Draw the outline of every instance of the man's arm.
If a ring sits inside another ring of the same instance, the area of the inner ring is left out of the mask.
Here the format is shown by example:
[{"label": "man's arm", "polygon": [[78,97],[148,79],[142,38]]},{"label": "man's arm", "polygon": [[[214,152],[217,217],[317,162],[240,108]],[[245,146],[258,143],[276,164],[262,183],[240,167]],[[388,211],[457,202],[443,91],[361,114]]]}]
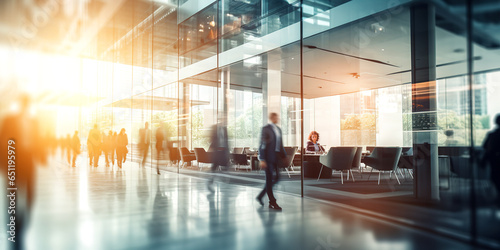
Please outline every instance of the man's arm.
[{"label": "man's arm", "polygon": [[258,152],[258,158],[260,162],[260,166],[263,168],[265,168],[267,167],[266,158],[267,160],[266,150],[268,142],[268,135],[264,126],[261,131],[261,137]]}]

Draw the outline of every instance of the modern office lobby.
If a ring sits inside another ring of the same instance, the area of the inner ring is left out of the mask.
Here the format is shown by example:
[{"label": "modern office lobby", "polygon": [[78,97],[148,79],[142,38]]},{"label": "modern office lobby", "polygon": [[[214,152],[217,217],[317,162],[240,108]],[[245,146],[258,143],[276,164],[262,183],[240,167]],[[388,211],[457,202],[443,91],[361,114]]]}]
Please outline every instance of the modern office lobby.
[{"label": "modern office lobby", "polygon": [[500,18],[500,2],[491,0],[68,0],[5,0],[0,2],[0,97],[1,182],[4,187],[0,223],[4,226],[0,249],[496,249],[500,249]]}]

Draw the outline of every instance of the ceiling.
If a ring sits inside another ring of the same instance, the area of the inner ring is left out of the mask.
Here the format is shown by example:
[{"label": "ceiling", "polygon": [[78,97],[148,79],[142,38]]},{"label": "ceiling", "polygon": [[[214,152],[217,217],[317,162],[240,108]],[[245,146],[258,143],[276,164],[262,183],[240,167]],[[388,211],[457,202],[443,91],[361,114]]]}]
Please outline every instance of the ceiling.
[{"label": "ceiling", "polygon": [[[410,16],[409,11],[404,11],[383,25],[383,32],[375,33],[370,27],[376,22],[372,17],[334,29],[304,40],[303,60],[304,84],[304,98],[317,98],[393,86],[411,82]],[[266,81],[269,62],[268,58],[273,58],[280,61],[281,69],[281,89],[284,96],[300,96],[300,52],[298,42],[258,56],[258,59],[250,59],[231,65],[225,69],[231,72],[231,87],[235,89],[262,92],[262,83]],[[436,74],[438,79],[467,74],[467,45],[465,37],[436,26]],[[475,42],[473,46],[474,72],[497,70],[499,65],[500,50],[496,48],[489,48]],[[495,31],[500,31],[498,25]]]},{"label": "ceiling", "polygon": [[[177,47],[177,2],[173,0],[152,1],[140,0],[97,0],[56,2],[61,5],[49,8],[47,21],[39,22],[29,35],[23,24],[50,1],[26,0],[22,1],[6,0],[0,2],[0,43],[17,48],[63,54],[70,54],[127,64],[171,71],[178,68]],[[305,98],[315,98],[410,83],[410,16],[407,10],[382,21],[373,16],[327,31],[304,40],[303,63]],[[279,65],[283,96],[298,96],[300,92],[300,50],[298,42],[258,56],[258,60],[250,59],[228,66],[223,70],[229,70],[231,87],[236,89],[262,92],[262,84],[266,82],[270,65]],[[467,74],[467,45],[465,37],[466,33],[463,17],[467,12],[463,0],[437,0],[436,39],[437,78]],[[500,2],[490,0],[477,0],[474,5],[474,72],[496,70],[498,65],[500,33]],[[215,71],[188,78],[188,83],[216,86],[218,80]],[[334,1],[315,0],[304,2],[321,10],[344,3],[344,0]]]}]

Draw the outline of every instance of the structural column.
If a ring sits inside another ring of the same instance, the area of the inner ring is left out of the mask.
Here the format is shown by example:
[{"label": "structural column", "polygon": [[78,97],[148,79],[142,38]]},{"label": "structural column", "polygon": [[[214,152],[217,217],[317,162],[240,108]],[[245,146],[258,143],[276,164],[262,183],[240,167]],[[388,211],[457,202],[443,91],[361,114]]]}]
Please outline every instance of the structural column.
[{"label": "structural column", "polygon": [[414,185],[414,194],[418,199],[427,200],[439,200],[439,170],[438,161],[437,128],[436,76],[435,13],[434,6],[427,4],[418,4],[411,7],[411,36],[412,108],[413,146],[414,159],[413,163],[415,176]]},{"label": "structural column", "polygon": [[231,69],[227,68],[225,69],[221,69],[219,70],[220,76],[220,86],[218,86],[219,95],[218,106],[218,123],[222,123],[226,127],[228,123],[228,115],[229,109],[228,104],[230,101],[229,99],[231,95],[230,94],[230,70]]},{"label": "structural column", "polygon": [[191,105],[190,88],[189,83],[185,82],[180,82],[179,87],[179,92],[180,104],[178,118],[179,121],[178,126],[179,142],[178,147],[185,147],[190,148],[190,142],[189,138],[191,138],[188,127],[190,123],[189,122],[190,117],[191,113]]},{"label": "structural column", "polygon": [[267,76],[263,84],[263,100],[265,103],[263,112],[263,116],[264,124],[267,124],[268,114],[273,112],[281,114],[281,56],[279,52],[269,52],[267,55]]}]

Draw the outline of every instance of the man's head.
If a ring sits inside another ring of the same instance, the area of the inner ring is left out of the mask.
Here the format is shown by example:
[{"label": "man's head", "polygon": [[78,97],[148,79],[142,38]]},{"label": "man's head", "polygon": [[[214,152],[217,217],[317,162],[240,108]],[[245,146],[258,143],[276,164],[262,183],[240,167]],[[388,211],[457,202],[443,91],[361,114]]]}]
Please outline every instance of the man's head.
[{"label": "man's head", "polygon": [[450,129],[449,129],[444,132],[447,137],[452,137],[454,135],[454,131]]},{"label": "man's head", "polygon": [[495,117],[495,122],[497,126],[500,126],[500,114],[497,114],[496,119]]},{"label": "man's head", "polygon": [[147,129],[149,127],[149,123],[147,122],[145,122],[145,128]]},{"label": "man's head", "polygon": [[78,135],[78,131],[76,130],[75,129],[74,135]]},{"label": "man's head", "polygon": [[96,129],[97,129],[98,126],[96,125],[98,124],[94,124],[93,128]]},{"label": "man's head", "polygon": [[269,119],[272,123],[277,124],[279,121],[279,115],[277,113],[273,112],[269,114]]}]

